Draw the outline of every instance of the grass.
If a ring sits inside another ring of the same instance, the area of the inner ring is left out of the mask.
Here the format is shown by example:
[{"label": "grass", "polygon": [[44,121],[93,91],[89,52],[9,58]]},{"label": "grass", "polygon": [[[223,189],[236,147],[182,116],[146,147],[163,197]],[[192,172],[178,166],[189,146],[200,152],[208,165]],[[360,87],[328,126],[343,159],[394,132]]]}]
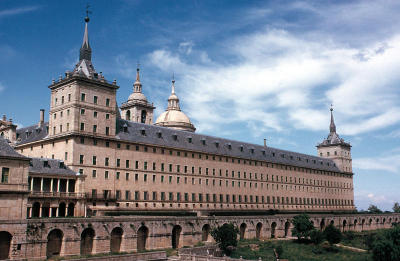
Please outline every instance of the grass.
[{"label": "grass", "polygon": [[343,235],[343,239],[341,243],[342,244],[348,246],[354,247],[366,250],[368,250],[367,242],[369,237],[378,235],[384,232],[385,230],[386,229],[382,229],[378,230],[360,232],[354,232],[350,233],[346,232]]},{"label": "grass", "polygon": [[[336,261],[340,260],[347,261],[373,261],[370,253],[359,253],[344,249],[325,247],[327,246],[316,246],[310,243],[299,243],[294,240],[270,241],[243,240],[239,242],[237,249],[232,253],[232,257],[237,258],[241,256],[245,259],[257,259],[260,257],[264,260],[274,260],[274,256],[273,249],[280,245],[284,249],[281,258],[290,260],[291,261],[305,261],[303,260],[312,261],[322,260],[329,261]],[[258,250],[251,250],[249,244],[258,244]]]}]

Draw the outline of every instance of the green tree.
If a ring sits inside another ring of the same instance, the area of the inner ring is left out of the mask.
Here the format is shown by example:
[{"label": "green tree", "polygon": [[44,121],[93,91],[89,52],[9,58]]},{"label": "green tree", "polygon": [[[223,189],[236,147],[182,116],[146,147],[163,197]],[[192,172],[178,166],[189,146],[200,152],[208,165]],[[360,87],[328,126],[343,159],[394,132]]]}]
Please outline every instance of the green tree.
[{"label": "green tree", "polygon": [[369,214],[370,213],[374,213],[376,214],[378,213],[382,213],[382,211],[375,205],[373,205],[371,204],[368,209]]},{"label": "green tree", "polygon": [[394,202],[393,211],[395,213],[400,213],[400,206],[398,202],[396,202],[395,204]]},{"label": "green tree", "polygon": [[296,236],[299,239],[297,240],[306,239],[310,234],[310,233],[314,228],[313,224],[312,224],[308,215],[306,214],[302,214],[295,216],[292,220],[293,227],[292,231],[292,235]]},{"label": "green tree", "polygon": [[340,242],[342,238],[342,234],[339,229],[334,226],[333,224],[329,224],[331,225],[327,226],[323,233],[326,239],[331,245],[336,244]]},{"label": "green tree", "polygon": [[315,244],[316,245],[318,245],[323,241],[324,237],[323,232],[319,230],[315,229],[313,229],[310,233],[310,238],[311,242]]},{"label": "green tree", "polygon": [[236,247],[237,245],[238,239],[237,241],[237,236],[239,232],[238,228],[236,227],[231,223],[229,224],[224,224],[221,226],[216,227],[212,229],[211,234],[211,235],[214,239],[218,245],[218,246],[225,254],[229,256],[230,255],[232,251],[232,247]]}]

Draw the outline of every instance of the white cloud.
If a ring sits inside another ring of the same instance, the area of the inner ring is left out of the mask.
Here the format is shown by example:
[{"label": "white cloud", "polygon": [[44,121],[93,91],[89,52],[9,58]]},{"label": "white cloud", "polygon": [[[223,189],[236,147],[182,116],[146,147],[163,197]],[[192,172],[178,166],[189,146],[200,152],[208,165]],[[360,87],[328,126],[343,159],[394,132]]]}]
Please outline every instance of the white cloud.
[{"label": "white cloud", "polygon": [[5,89],[4,85],[0,82],[0,92],[1,92]]},{"label": "white cloud", "polygon": [[372,157],[358,158],[353,159],[353,168],[367,170],[379,170],[386,171],[399,174],[400,172],[400,155],[399,152],[387,155],[381,155],[376,157]]},{"label": "white cloud", "polygon": [[25,13],[34,11],[38,9],[40,7],[36,6],[25,6],[27,7],[22,7],[10,9],[1,10],[0,13],[0,18],[4,18],[2,17],[17,15]]},{"label": "white cloud", "polygon": [[229,41],[230,45],[223,52],[239,62],[227,64],[207,60],[205,65],[201,59],[189,61],[177,52],[164,49],[156,50],[149,55],[152,64],[165,71],[177,70],[184,76],[176,81],[178,86],[184,86],[182,91],[178,92],[187,105],[185,110],[198,124],[200,129],[218,129],[219,125],[240,122],[251,122],[255,129],[280,131],[287,128],[315,130],[325,130],[329,122],[328,106],[332,101],[335,106],[335,116],[340,133],[351,135],[382,129],[400,122],[400,108],[396,105],[400,95],[396,88],[400,78],[397,70],[400,66],[400,36],[395,36],[362,49],[344,48],[323,40],[311,42],[282,30],[268,30],[248,35],[242,36]]},{"label": "white cloud", "polygon": [[181,42],[179,45],[179,51],[187,55],[191,54],[192,53],[192,49],[194,45],[195,44],[191,41],[184,41],[186,42]]}]

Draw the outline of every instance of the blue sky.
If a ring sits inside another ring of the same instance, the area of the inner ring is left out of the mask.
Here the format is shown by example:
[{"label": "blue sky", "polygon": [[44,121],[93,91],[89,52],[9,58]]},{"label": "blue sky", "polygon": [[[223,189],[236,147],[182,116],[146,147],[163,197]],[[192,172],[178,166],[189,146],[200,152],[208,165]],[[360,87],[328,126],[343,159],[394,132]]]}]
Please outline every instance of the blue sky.
[{"label": "blue sky", "polygon": [[[90,1],[92,13],[89,28],[89,35],[95,69],[111,81],[115,78],[120,87],[117,98],[120,105],[132,91],[137,61],[141,64],[141,77],[144,93],[157,107],[156,116],[165,109],[170,88],[171,74],[175,73],[177,93],[181,100],[181,106],[201,133],[261,144],[266,137],[269,146],[316,155],[315,145],[329,134],[329,105],[334,103],[337,131],[352,147],[356,207],[365,210],[369,204],[375,204],[382,209],[390,210],[395,202],[400,200],[400,106],[399,102],[400,66],[400,1],[208,1],[192,0],[170,1],[135,0],[129,1]],[[22,1],[0,0],[0,113],[5,114],[21,126],[27,126],[38,122],[40,108],[49,109],[50,92],[47,86],[67,70],[72,70],[77,60],[83,32],[86,1]]]}]

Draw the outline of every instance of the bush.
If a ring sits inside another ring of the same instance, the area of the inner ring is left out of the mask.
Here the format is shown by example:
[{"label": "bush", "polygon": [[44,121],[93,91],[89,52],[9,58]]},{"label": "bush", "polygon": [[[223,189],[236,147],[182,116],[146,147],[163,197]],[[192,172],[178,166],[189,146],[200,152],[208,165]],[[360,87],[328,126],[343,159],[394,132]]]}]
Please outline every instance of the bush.
[{"label": "bush", "polygon": [[384,232],[383,235],[376,237],[372,244],[372,248],[373,258],[376,261],[396,261],[400,260],[400,226],[396,226]]},{"label": "bush", "polygon": [[283,247],[280,245],[278,245],[275,250],[278,256],[278,258],[281,258],[283,253]]},{"label": "bush", "polygon": [[238,239],[237,241],[237,236],[239,232],[238,228],[234,226],[234,225],[230,223],[231,224],[224,224],[224,225],[213,228],[210,234],[214,239],[218,245],[218,246],[225,254],[229,256],[237,245]]},{"label": "bush", "polygon": [[323,240],[324,239],[323,232],[319,231],[321,230],[313,229],[310,233],[310,238],[311,242],[315,244],[315,245],[319,245]]},{"label": "bush", "polygon": [[345,231],[343,234],[344,239],[350,241],[354,240],[355,236],[355,233],[352,231]]},{"label": "bush", "polygon": [[340,242],[342,238],[342,234],[339,229],[337,229],[334,225],[330,224],[324,231],[323,234],[326,239],[331,245],[336,244]]},{"label": "bush", "polygon": [[307,238],[310,234],[310,233],[314,228],[313,224],[312,224],[308,215],[306,214],[300,214],[302,215],[298,215],[293,218],[292,223],[294,226],[294,228],[292,230],[292,235],[297,237],[298,239],[299,240]]}]

